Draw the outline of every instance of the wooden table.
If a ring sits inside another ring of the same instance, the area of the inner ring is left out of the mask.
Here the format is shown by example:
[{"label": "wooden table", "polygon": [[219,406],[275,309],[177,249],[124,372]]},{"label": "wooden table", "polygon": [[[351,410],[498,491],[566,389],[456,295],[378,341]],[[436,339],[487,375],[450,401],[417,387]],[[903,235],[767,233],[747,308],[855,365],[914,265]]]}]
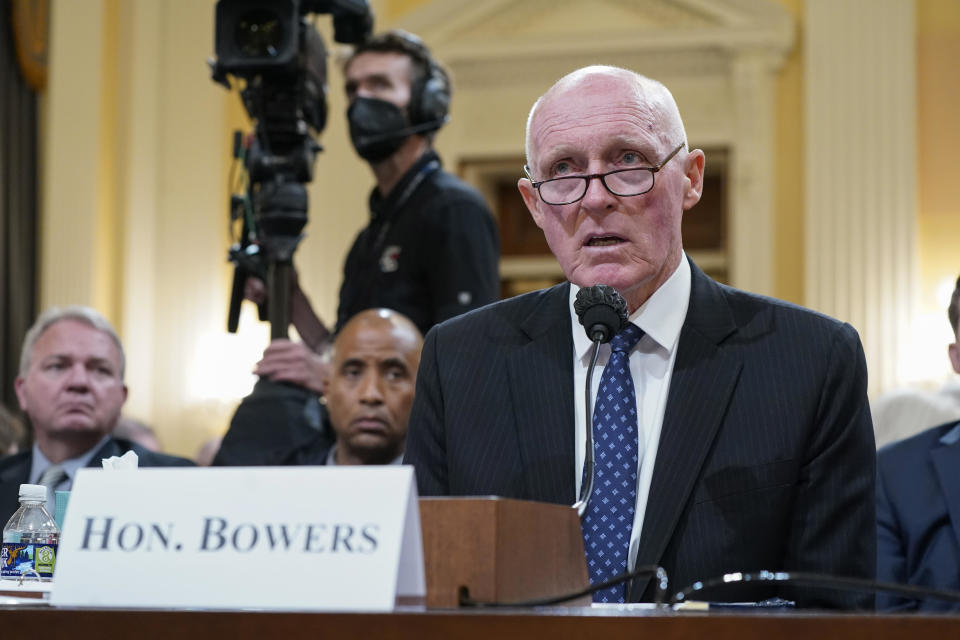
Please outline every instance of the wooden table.
[{"label": "wooden table", "polygon": [[459,640],[509,640],[514,638],[591,639],[601,640],[627,638],[720,640],[865,639],[919,638],[924,640],[960,638],[960,616],[903,616],[766,612],[749,614],[737,613],[705,613],[638,610],[621,611],[584,608],[556,608],[537,610],[409,610],[386,614],[336,613],[287,613],[156,610],[62,609],[46,606],[0,606],[0,627],[11,635],[17,630],[34,630],[45,637],[74,639],[135,637],[145,639],[201,640],[240,639],[359,638],[394,639],[455,638]]}]

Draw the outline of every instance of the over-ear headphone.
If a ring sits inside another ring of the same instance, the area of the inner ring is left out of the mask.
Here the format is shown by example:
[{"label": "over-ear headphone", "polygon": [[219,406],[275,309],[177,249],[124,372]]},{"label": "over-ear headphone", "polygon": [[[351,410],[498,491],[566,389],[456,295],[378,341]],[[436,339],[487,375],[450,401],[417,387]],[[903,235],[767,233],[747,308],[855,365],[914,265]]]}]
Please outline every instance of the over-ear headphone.
[{"label": "over-ear headphone", "polygon": [[423,61],[427,66],[428,72],[416,80],[411,88],[411,97],[408,110],[411,124],[415,126],[435,123],[438,130],[447,121],[451,97],[449,81],[444,71],[436,63],[428,59]]},{"label": "over-ear headphone", "polygon": [[359,138],[360,143],[366,145],[416,134],[430,133],[441,128],[449,119],[448,115],[451,98],[451,85],[449,77],[445,69],[433,59],[429,50],[420,38],[413,34],[399,29],[394,29],[373,37],[362,43],[354,50],[353,57],[365,53],[395,53],[407,56],[412,62],[412,81],[410,89],[410,98],[407,108],[409,126],[398,130],[363,136]]},{"label": "over-ear headphone", "polygon": [[[411,96],[408,109],[411,125],[422,131],[437,130],[447,122],[451,97],[450,80],[445,70],[435,61],[426,45],[416,35],[400,30],[394,30],[390,32],[406,42],[405,52],[411,59],[416,69],[415,75],[416,79],[411,86]],[[436,124],[430,128],[424,127]]]}]

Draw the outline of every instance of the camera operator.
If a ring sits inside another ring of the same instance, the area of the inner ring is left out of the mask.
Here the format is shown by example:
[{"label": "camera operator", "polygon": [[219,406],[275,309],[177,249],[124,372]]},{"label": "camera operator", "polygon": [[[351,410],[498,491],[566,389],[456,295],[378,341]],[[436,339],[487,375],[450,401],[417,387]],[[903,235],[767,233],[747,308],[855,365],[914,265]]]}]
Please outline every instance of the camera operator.
[{"label": "camera operator", "polygon": [[[432,148],[433,135],[446,122],[451,92],[449,77],[417,36],[395,29],[373,37],[356,46],[344,67],[351,139],[358,154],[369,163],[377,184],[369,196],[370,220],[354,242],[345,262],[335,333],[358,311],[376,307],[393,308],[410,318],[424,334],[434,324],[498,299],[499,242],[494,219],[478,192],[441,168],[440,158]],[[332,336],[312,308],[298,282],[294,278],[290,316],[304,343],[279,339],[271,343],[254,372],[271,380],[294,383],[321,393],[325,364],[318,354],[330,341]],[[245,297],[262,303],[265,291],[262,280],[248,279]]]}]

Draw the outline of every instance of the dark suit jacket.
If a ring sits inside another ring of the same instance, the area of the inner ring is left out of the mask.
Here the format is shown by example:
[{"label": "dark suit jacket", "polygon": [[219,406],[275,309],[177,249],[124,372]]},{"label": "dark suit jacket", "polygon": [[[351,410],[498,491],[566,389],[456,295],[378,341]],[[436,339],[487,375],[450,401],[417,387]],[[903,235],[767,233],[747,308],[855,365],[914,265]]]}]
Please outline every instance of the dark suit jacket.
[{"label": "dark suit jacket", "polygon": [[[872,578],[875,571],[875,448],[866,391],[866,368],[861,344],[853,327],[808,310],[717,284],[693,265],[690,308],[680,336],[636,564],[658,564],[667,570],[672,591],[730,571],[790,570]],[[572,505],[575,499],[573,355],[568,283],[482,308],[439,325],[425,337],[404,462],[414,464],[421,495],[492,495]],[[848,592],[787,592],[802,606],[872,607],[872,598]],[[768,589],[716,594],[716,599],[755,599],[772,592]],[[650,580],[639,581],[631,591],[633,598],[651,599]]]},{"label": "dark suit jacket", "polygon": [[[887,445],[878,452],[877,509],[877,575],[879,580],[946,589],[960,590],[960,421],[928,429],[907,439]],[[915,601],[878,595],[877,605],[880,610],[915,609],[931,611],[960,610],[960,605],[936,600]]]},{"label": "dark suit jacket", "polygon": [[[0,459],[0,522],[5,523],[19,507],[19,485],[29,482],[32,464],[32,449],[27,450]],[[182,458],[150,451],[128,440],[112,437],[96,452],[87,467],[102,467],[101,459],[116,456],[121,456],[131,449],[139,458],[138,466],[143,467],[194,466],[192,461]]]},{"label": "dark suit jacket", "polygon": [[323,465],[336,438],[325,406],[320,403],[317,395],[307,389],[290,384],[275,382],[262,377],[256,384],[251,394],[244,398],[233,416],[230,426],[212,463],[213,466],[246,466]]}]

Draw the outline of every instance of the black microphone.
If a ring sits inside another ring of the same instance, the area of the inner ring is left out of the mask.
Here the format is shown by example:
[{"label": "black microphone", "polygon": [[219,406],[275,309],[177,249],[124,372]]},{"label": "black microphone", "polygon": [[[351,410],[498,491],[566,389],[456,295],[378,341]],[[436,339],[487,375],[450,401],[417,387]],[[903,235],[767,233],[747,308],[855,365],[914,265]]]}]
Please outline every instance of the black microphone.
[{"label": "black microphone", "polygon": [[591,287],[582,288],[578,291],[574,305],[574,309],[589,338],[594,342],[606,343],[628,323],[628,315],[626,302],[614,288],[603,284],[599,284]]},{"label": "black microphone", "polygon": [[574,309],[589,338],[593,341],[591,360],[587,373],[585,389],[586,437],[585,444],[584,475],[579,500],[573,505],[581,519],[585,513],[594,486],[594,457],[592,431],[592,402],[591,393],[593,372],[597,361],[600,343],[606,343],[628,323],[628,309],[625,301],[614,288],[602,283],[591,287],[582,288],[578,291],[574,304]]}]

